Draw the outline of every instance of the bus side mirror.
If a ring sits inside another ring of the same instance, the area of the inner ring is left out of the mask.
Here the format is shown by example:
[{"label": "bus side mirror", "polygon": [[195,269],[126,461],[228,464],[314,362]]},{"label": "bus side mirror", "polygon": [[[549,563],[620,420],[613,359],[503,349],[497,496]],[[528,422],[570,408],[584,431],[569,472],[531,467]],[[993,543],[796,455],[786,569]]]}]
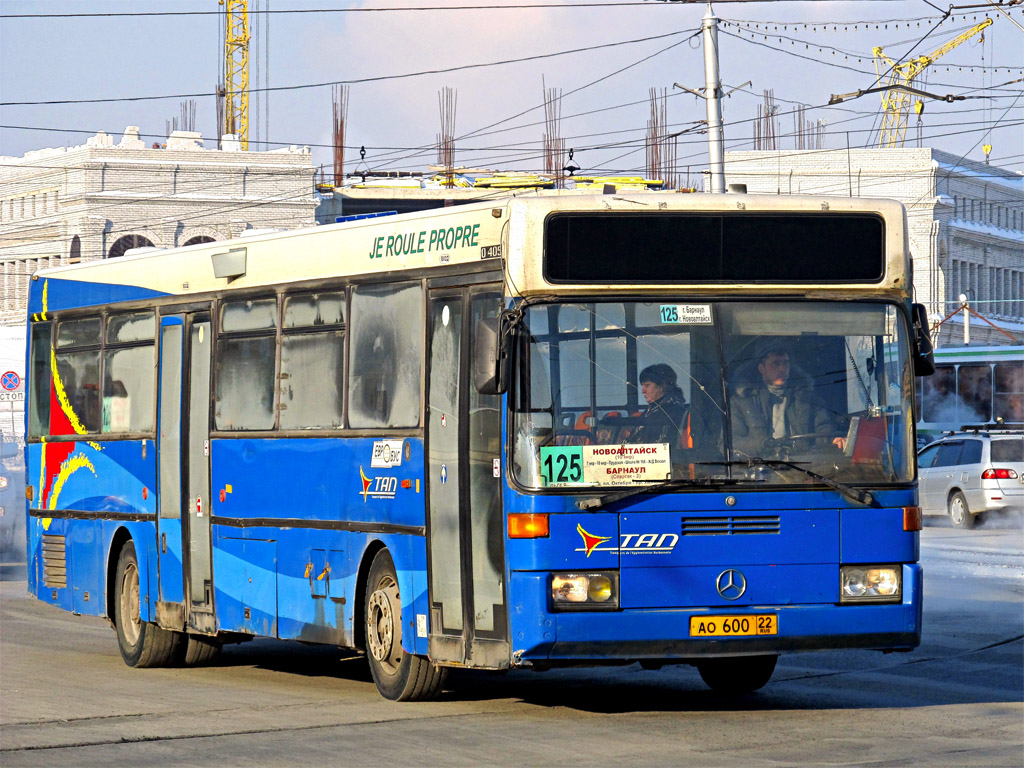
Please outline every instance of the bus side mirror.
[{"label": "bus side mirror", "polygon": [[473,352],[473,379],[476,390],[481,394],[490,395],[503,394],[507,387],[506,375],[507,347],[505,340],[509,335],[501,332],[505,325],[503,312],[501,318],[483,318],[478,321],[475,330],[475,340]]},{"label": "bus side mirror", "polygon": [[915,376],[931,376],[935,371],[935,364],[933,354],[933,346],[930,338],[928,318],[924,305],[916,303],[912,305],[913,335],[913,364]]}]

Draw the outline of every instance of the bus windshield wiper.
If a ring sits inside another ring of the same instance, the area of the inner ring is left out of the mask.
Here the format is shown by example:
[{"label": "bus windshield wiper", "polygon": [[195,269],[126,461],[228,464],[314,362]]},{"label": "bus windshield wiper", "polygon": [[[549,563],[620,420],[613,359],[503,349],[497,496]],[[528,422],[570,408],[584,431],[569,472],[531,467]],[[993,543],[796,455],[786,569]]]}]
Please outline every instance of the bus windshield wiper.
[{"label": "bus windshield wiper", "polygon": [[745,460],[714,462],[700,462],[706,464],[754,467],[759,465],[768,467],[792,469],[798,471],[815,480],[837,491],[846,498],[854,502],[874,507],[880,506],[871,492],[859,489],[820,474],[790,461],[779,459],[771,459],[760,457],[752,456]]},{"label": "bus windshield wiper", "polygon": [[627,488],[595,497],[577,500],[574,505],[582,511],[591,511],[599,509],[608,504],[641,494],[650,493],[657,493],[675,488],[696,486],[717,487],[752,482],[745,479],[723,478],[670,478],[653,484]]}]

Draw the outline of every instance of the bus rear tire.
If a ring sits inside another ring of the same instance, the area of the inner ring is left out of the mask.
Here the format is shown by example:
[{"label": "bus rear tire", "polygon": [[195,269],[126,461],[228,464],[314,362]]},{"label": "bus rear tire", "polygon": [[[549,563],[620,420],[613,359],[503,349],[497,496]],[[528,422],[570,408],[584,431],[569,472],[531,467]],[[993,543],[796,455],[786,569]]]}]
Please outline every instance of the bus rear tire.
[{"label": "bus rear tire", "polygon": [[406,653],[402,649],[401,602],[393,559],[387,549],[382,549],[374,557],[368,575],[364,596],[366,643],[366,654],[372,677],[380,693],[384,698],[395,701],[417,701],[435,698],[442,689],[447,670],[436,666],[424,657]]},{"label": "bus rear tire", "polygon": [[949,499],[948,504],[948,510],[951,521],[954,526],[961,529],[972,529],[975,523],[975,517],[970,511],[969,507],[963,494],[958,491],[953,494]]},{"label": "bus rear tire", "polygon": [[218,656],[221,650],[221,643],[213,638],[197,635],[187,635],[183,637],[179,654],[180,664],[184,666],[201,666],[209,663]]},{"label": "bus rear tire", "polygon": [[159,667],[173,664],[183,638],[179,634],[140,620],[139,575],[138,563],[133,542],[129,541],[121,548],[115,573],[114,612],[114,622],[121,656],[127,665],[133,667]]},{"label": "bus rear tire", "polygon": [[778,659],[778,655],[765,655],[763,656],[728,657],[709,659],[698,662],[697,667],[702,680],[714,691],[729,694],[737,694],[751,692],[759,689],[768,683],[772,676]]}]

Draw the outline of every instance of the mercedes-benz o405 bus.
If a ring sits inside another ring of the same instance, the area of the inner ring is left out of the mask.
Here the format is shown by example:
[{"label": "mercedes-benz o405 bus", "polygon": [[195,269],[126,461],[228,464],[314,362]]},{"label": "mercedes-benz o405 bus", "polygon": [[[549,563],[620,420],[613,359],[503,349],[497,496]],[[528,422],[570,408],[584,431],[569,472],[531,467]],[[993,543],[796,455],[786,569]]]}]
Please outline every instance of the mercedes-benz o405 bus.
[{"label": "mercedes-benz o405 bus", "polygon": [[492,670],[631,663],[692,664],[712,688],[745,692],[767,683],[780,653],[848,648],[909,651],[921,640],[920,522],[914,461],[915,375],[928,373],[930,356],[923,311],[914,304],[903,209],[892,201],[831,198],[640,193],[527,197],[218,242],[42,271],[31,279],[27,488],[29,591],[68,612],[108,617],[129,666],[194,664],[210,660],[224,644],[266,636],[363,650],[382,695],[403,701],[435,695],[450,667]]}]

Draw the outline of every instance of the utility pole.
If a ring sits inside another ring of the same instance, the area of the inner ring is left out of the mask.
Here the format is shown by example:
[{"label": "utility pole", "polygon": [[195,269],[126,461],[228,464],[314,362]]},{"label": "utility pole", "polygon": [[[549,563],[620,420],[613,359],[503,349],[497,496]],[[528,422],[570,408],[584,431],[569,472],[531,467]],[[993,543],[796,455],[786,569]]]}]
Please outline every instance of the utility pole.
[{"label": "utility pole", "polygon": [[722,193],[726,192],[724,169],[724,136],[721,104],[722,88],[719,68],[718,21],[709,2],[702,23],[705,72],[706,81],[704,95],[706,100],[710,173],[710,193]]}]

